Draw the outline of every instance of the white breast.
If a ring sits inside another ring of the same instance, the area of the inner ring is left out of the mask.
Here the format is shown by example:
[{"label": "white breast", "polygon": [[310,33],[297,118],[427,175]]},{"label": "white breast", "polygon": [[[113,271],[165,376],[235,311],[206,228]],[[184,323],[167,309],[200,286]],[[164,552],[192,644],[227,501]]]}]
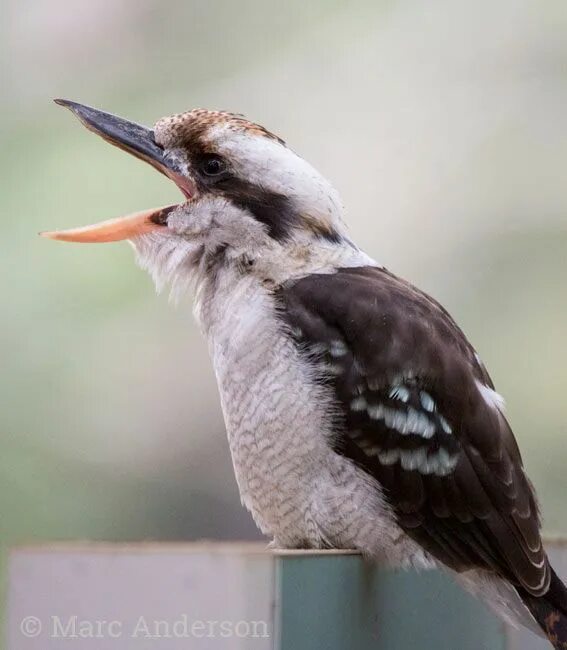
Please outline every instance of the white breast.
[{"label": "white breast", "polygon": [[243,502],[250,510],[263,532],[277,537],[289,545],[300,543],[306,535],[317,535],[310,515],[310,501],[316,477],[330,451],[327,442],[331,430],[325,414],[328,398],[309,376],[309,369],[299,358],[292,340],[285,335],[276,319],[272,297],[256,278],[237,276],[228,271],[218,282],[214,297],[201,309],[201,320],[208,338],[221,396],[221,400],[237,480]]}]

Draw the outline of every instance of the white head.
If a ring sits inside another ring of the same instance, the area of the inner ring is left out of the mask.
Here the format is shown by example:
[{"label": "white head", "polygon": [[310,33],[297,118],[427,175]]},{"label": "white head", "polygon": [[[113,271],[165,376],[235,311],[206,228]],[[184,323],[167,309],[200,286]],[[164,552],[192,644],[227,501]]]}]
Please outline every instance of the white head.
[{"label": "white head", "polygon": [[159,120],[152,130],[73,102],[56,100],[72,110],[88,128],[112,143],[148,162],[175,181],[185,196],[185,202],[74,230],[46,233],[48,237],[70,241],[112,241],[128,238],[137,250],[141,264],[150,271],[159,287],[168,282],[183,283],[192,276],[212,273],[218,264],[234,263],[255,272],[278,278],[310,272],[322,264],[322,258],[334,256],[337,249],[353,249],[345,234],[339,196],[330,183],[280,139],[262,127],[234,114],[198,109]]}]

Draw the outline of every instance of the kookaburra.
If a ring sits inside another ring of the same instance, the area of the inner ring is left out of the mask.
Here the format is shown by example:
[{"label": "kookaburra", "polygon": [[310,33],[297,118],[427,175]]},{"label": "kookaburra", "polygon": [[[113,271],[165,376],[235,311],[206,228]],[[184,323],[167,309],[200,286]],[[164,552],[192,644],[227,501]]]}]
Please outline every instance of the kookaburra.
[{"label": "kookaburra", "polygon": [[538,506],[499,395],[477,353],[446,310],[433,299],[376,262],[348,238],[340,198],[331,184],[278,136],[236,114],[198,109],[164,118],[150,129],[71,101],[56,100],[71,110],[89,130],[155,167],[175,182],[186,199],[180,203],[76,229],[42,234],[53,239],[81,242],[131,241],[141,265],[150,272],[159,288],[170,284],[175,292],[194,290],[196,316],[206,338],[215,369],[237,482],[243,502],[275,547],[323,549],[355,548],[369,558],[402,567],[445,567],[507,620],[546,634],[556,648],[567,648],[567,590],[551,567],[541,542]]}]

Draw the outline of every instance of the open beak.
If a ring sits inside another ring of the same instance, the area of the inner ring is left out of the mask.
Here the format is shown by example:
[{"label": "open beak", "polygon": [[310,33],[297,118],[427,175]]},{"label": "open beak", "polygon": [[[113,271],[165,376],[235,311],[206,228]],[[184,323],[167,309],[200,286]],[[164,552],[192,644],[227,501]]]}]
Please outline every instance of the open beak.
[{"label": "open beak", "polygon": [[[185,176],[175,162],[165,157],[164,151],[155,141],[153,130],[105,112],[67,100],[55,99],[56,103],[70,109],[88,129],[112,144],[143,160],[174,181],[183,193],[186,199],[191,199],[195,192],[194,184]],[[89,243],[108,242],[128,239],[164,228],[167,222],[167,215],[178,205],[173,205],[147,210],[85,227],[60,231],[42,232],[40,236],[63,241]]]}]

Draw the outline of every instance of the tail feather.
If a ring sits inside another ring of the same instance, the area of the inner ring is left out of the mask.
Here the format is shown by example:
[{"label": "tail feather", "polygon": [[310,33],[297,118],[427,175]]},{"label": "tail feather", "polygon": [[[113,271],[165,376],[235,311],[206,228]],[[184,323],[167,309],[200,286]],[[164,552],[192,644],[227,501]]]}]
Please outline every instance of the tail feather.
[{"label": "tail feather", "polygon": [[551,568],[551,580],[549,589],[542,597],[536,597],[526,593],[522,594],[522,599],[556,650],[567,650],[567,588]]}]

